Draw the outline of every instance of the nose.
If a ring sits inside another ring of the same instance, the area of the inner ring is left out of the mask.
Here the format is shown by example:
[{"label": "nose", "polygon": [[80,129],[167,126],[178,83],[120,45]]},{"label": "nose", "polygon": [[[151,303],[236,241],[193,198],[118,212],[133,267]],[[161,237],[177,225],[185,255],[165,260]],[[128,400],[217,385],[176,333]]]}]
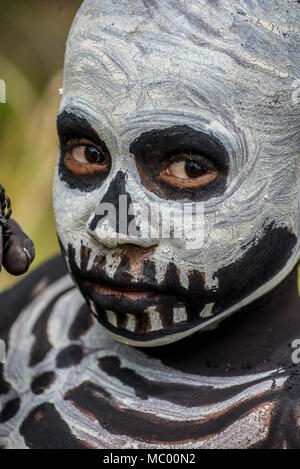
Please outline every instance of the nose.
[{"label": "nose", "polygon": [[148,226],[148,218],[145,213],[145,207],[141,207],[138,202],[133,202],[131,195],[126,189],[127,174],[120,170],[110,184],[105,194],[99,202],[96,208],[88,220],[86,227],[88,234],[101,244],[109,248],[130,244],[146,248],[157,245],[157,240],[150,237],[150,226]]}]

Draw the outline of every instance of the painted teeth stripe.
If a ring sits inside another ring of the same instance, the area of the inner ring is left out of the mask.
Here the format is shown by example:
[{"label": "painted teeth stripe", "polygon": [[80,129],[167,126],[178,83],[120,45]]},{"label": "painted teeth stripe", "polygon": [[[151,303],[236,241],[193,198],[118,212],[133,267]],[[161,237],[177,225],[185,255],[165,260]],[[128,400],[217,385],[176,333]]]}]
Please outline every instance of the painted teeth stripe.
[{"label": "painted teeth stripe", "polygon": [[185,307],[177,307],[173,308],[173,319],[174,323],[177,323],[182,322],[187,320],[187,316],[186,309]]},{"label": "painted teeth stripe", "polygon": [[116,314],[112,311],[107,310],[106,312],[106,316],[109,323],[113,325],[115,327],[117,327],[117,318]]},{"label": "painted teeth stripe", "polygon": [[91,300],[89,300],[89,304],[92,312],[93,312],[96,317],[98,316],[96,307],[95,303]]},{"label": "painted teeth stripe", "polygon": [[157,311],[155,307],[151,308],[146,309],[146,313],[148,313],[151,325],[151,331],[155,331],[163,329],[163,324],[161,320],[159,312]]},{"label": "painted teeth stripe", "polygon": [[126,314],[127,321],[126,324],[126,329],[132,332],[135,332],[136,328],[136,317],[131,314]]}]

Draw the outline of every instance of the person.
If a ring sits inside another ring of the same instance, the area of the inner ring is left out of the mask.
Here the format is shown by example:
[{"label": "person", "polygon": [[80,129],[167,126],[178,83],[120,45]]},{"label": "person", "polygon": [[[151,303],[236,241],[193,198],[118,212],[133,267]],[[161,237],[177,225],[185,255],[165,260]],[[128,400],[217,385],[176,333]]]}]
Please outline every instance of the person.
[{"label": "person", "polygon": [[0,376],[0,444],[6,448],[299,448],[299,409],[300,387],[297,345],[300,337],[298,265],[300,255],[299,224],[299,107],[291,95],[299,70],[299,5],[287,0],[263,1],[222,2],[207,0],[146,2],[141,0],[101,1],[85,0],[76,17],[67,43],[62,100],[57,120],[60,149],[54,184],[54,203],[57,231],[68,274],[59,258],[50,261],[1,298],[1,330],[9,349]]}]

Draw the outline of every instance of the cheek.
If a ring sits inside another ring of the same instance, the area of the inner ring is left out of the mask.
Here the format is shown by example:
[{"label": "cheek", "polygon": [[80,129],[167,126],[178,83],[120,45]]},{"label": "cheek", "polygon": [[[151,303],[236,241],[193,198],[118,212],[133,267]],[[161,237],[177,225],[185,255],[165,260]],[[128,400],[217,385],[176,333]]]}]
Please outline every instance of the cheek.
[{"label": "cheek", "polygon": [[[217,279],[219,285],[216,298],[216,303],[214,312],[222,311],[239,302],[273,279],[281,271],[287,266],[289,260],[293,254],[293,250],[297,243],[297,237],[288,228],[284,227],[276,228],[271,224],[265,228],[259,239],[254,239],[244,256],[232,263],[222,267],[214,274]],[[260,296],[266,292],[262,292]]]},{"label": "cheek", "polygon": [[[174,261],[180,273],[180,283],[185,288],[189,288],[189,275],[191,271],[200,272],[203,277],[206,300],[214,302],[213,314],[218,314],[241,302],[259,289],[257,296],[261,296],[279,283],[280,279],[278,275],[283,269],[289,269],[289,264],[294,262],[293,255],[297,241],[296,235],[287,227],[276,227],[272,223],[263,229],[257,230],[258,236],[252,235],[252,240],[241,245],[237,241],[234,229],[232,229],[232,236],[226,239],[219,237],[209,241],[200,251],[190,251],[185,248],[185,240],[177,240],[173,243],[171,251],[174,256]],[[163,248],[156,255],[156,265],[163,264]],[[194,282],[193,292],[199,291],[202,295],[200,282]]]},{"label": "cheek", "polygon": [[87,237],[85,225],[91,213],[94,209],[96,207],[99,196],[97,191],[88,194],[83,192],[78,189],[74,190],[69,189],[60,179],[57,174],[54,183],[53,203],[57,232],[62,243],[66,247],[70,242],[75,245],[80,244],[80,239]]}]

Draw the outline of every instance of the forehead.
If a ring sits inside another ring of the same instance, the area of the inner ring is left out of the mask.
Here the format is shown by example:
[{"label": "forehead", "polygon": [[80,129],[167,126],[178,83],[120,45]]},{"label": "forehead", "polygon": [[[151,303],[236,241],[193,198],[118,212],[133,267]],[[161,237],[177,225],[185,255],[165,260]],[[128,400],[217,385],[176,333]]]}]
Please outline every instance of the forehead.
[{"label": "forehead", "polygon": [[290,93],[292,82],[300,71],[296,53],[299,42],[296,27],[299,10],[295,12],[290,1],[284,0],[285,14],[274,8],[274,2],[247,0],[240,2],[236,7],[235,2],[216,0],[201,0],[188,2],[165,0],[159,1],[88,1],[84,2],[75,20],[69,37],[65,62],[63,108],[70,106],[86,109],[86,114],[105,121],[105,126],[122,129],[143,126],[145,121],[161,121],[163,125],[192,122],[194,118],[203,124],[216,118],[223,124],[234,121],[243,126],[256,125],[257,105],[261,106],[260,114],[270,114],[270,107],[280,92],[280,104],[275,111],[277,126],[282,127],[282,121],[278,112],[285,116],[291,112]]}]

